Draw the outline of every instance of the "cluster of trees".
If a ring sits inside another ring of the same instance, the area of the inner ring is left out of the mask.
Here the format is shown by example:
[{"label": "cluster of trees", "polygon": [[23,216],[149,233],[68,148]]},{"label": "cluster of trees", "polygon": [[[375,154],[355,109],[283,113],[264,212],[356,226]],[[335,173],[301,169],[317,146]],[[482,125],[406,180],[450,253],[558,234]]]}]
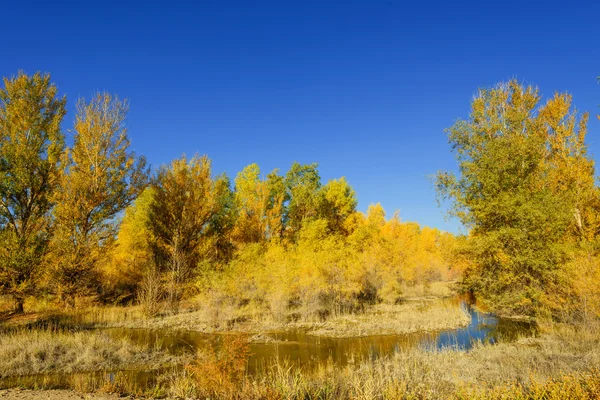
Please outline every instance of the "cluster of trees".
[{"label": "cluster of trees", "polygon": [[536,88],[513,81],[488,89],[481,89],[472,102],[470,118],[458,121],[449,131],[449,139],[459,164],[459,176],[446,172],[438,173],[437,186],[441,195],[452,201],[451,213],[459,218],[471,231],[461,250],[470,262],[464,277],[465,288],[476,293],[496,310],[521,315],[551,315],[555,317],[585,317],[600,313],[600,191],[596,185],[593,159],[588,156],[586,142],[588,114],[579,114],[573,109],[571,95],[558,93],[543,104]]},{"label": "cluster of trees", "polygon": [[28,296],[50,296],[71,307],[77,297],[93,295],[105,301],[122,302],[141,300],[151,308],[163,301],[175,309],[181,298],[201,293],[218,308],[251,304],[279,318],[294,309],[306,317],[357,309],[368,303],[397,301],[408,288],[462,276],[463,286],[497,310],[513,314],[587,317],[600,314],[600,191],[596,183],[593,159],[588,156],[586,141],[588,115],[575,112],[570,95],[557,93],[542,105],[538,90],[513,81],[480,91],[472,102],[470,118],[459,121],[447,132],[459,166],[458,174],[439,172],[436,183],[440,196],[453,202],[450,210],[469,230],[467,237],[460,237],[401,221],[397,216],[387,219],[380,205],[372,205],[366,214],[356,211],[356,193],[344,178],[322,183],[316,164],[302,165],[295,162],[283,176],[277,169],[264,177],[256,163],[245,167],[232,183],[226,175],[214,176],[208,157],[183,157],[151,174],[144,160],[128,150],[129,142],[124,124],[129,104],[104,92],[77,103],[72,144],[67,147],[62,125],[67,105],[48,75],[19,75],[5,80],[0,93],[0,294],[12,297],[19,312]]},{"label": "cluster of trees", "polygon": [[372,205],[366,215],[356,210],[356,194],[344,178],[331,180],[323,186],[316,166],[294,163],[284,176],[276,170],[263,177],[257,164],[248,165],[237,176],[232,189],[226,176],[211,177],[210,162],[206,157],[176,159],[170,166],[162,168],[152,184],[125,213],[106,275],[116,291],[127,297],[136,292],[150,308],[164,298],[173,309],[182,297],[200,293],[213,303],[215,310],[249,304],[279,319],[292,309],[299,310],[307,317],[353,310],[367,303],[398,300],[407,287],[455,277],[458,272],[450,266],[455,239],[452,235],[410,223],[402,223],[397,215],[387,221],[381,205]]},{"label": "cluster of trees", "polygon": [[125,125],[128,103],[106,93],[95,94],[90,101],[78,100],[71,145],[67,146],[62,126],[66,110],[66,97],[60,97],[49,75],[19,73],[16,77],[5,79],[0,94],[0,294],[11,296],[20,312],[27,297],[49,297],[71,308],[77,298],[91,297],[112,302],[143,301],[151,314],[162,301],[174,308],[184,296],[204,293],[236,305],[252,303],[269,309],[275,316],[296,305],[309,314],[351,309],[363,303],[398,299],[404,287],[450,277],[449,260],[455,241],[451,235],[400,221],[397,216],[387,221],[380,205],[372,206],[366,215],[356,211],[356,195],[344,177],[322,184],[316,164],[306,165],[294,163],[284,176],[276,170],[264,177],[255,163],[243,169],[232,183],[226,175],[213,176],[208,157],[179,158],[152,175],[144,160],[128,150],[129,142]]},{"label": "cluster of trees", "polygon": [[75,295],[97,288],[97,264],[113,240],[118,214],[134,200],[148,182],[148,171],[143,160],[127,150],[129,143],[123,123],[128,109],[127,103],[107,94],[97,94],[88,102],[79,100],[73,129],[74,135],[73,145],[66,147],[61,125],[66,112],[66,98],[58,96],[57,89],[48,75],[37,74],[30,76],[20,73],[15,78],[4,79],[4,88],[0,89],[0,293],[11,296],[15,301],[17,310],[22,312],[25,297],[41,294],[38,288],[42,285],[68,304],[73,304]]}]

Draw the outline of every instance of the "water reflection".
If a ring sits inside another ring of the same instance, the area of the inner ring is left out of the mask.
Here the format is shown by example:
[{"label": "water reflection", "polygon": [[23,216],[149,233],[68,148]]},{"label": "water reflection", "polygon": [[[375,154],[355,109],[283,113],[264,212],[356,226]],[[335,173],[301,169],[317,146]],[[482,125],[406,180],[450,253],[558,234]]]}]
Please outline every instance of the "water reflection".
[{"label": "water reflection", "polygon": [[[268,333],[269,342],[251,343],[250,348],[251,354],[248,365],[250,374],[260,369],[267,368],[275,361],[310,369],[329,361],[341,366],[367,359],[375,359],[402,350],[417,348],[430,350],[435,349],[454,348],[460,350],[470,350],[477,342],[495,344],[499,341],[510,341],[522,336],[528,336],[534,333],[534,328],[529,323],[519,322],[498,318],[491,314],[481,313],[462,300],[453,300],[455,305],[464,309],[471,317],[469,325],[461,328],[434,332],[420,332],[398,335],[373,336],[356,338],[326,338],[314,336],[302,330]],[[126,329],[107,329],[111,335],[118,337],[126,337],[135,342],[147,346],[154,346],[176,354],[182,352],[194,352],[199,349],[216,348],[220,345],[223,335],[208,334],[189,331]]]},{"label": "water reflection", "polygon": [[[491,314],[481,313],[462,299],[452,299],[452,304],[465,310],[471,317],[469,325],[461,328],[434,332],[421,332],[399,335],[375,336],[355,338],[325,338],[313,336],[301,330],[268,333],[269,342],[250,344],[251,355],[248,361],[248,372],[252,374],[268,368],[276,362],[285,363],[293,367],[309,370],[328,362],[341,366],[366,360],[371,360],[403,350],[418,348],[429,350],[452,348],[462,351],[470,350],[477,342],[495,344],[500,341],[511,341],[520,337],[533,335],[536,331],[535,327],[528,323],[498,318]],[[188,331],[112,328],[105,331],[115,338],[126,338],[140,345],[164,350],[173,354],[194,353],[200,349],[219,348],[224,335]],[[12,387],[42,380],[56,381],[59,388],[60,383],[77,375],[85,375],[106,380],[106,375],[113,373],[95,371],[90,373],[50,375],[6,378],[0,380],[0,387]],[[146,387],[154,382],[159,371],[137,371],[117,371],[122,377],[133,380],[141,387]]]}]

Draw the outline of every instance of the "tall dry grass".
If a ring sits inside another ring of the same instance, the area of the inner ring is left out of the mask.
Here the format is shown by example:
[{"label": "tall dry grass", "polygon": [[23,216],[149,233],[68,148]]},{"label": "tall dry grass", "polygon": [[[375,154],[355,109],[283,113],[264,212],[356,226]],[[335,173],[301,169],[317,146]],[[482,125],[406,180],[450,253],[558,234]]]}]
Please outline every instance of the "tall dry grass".
[{"label": "tall dry grass", "polygon": [[71,373],[85,371],[93,371],[116,370],[127,368],[155,368],[162,365],[181,362],[182,358],[171,355],[157,348],[150,347],[135,343],[124,337],[116,338],[103,331],[80,331],[74,332],[51,330],[53,329],[41,330],[18,329],[7,333],[0,334],[0,378],[16,376],[39,374]]}]

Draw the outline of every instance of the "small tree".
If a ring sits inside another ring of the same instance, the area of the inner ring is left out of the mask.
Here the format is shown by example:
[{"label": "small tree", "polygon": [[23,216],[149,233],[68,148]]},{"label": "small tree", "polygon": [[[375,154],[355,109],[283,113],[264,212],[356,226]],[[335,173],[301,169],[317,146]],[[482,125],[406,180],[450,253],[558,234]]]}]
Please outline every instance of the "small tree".
[{"label": "small tree", "polygon": [[50,200],[58,181],[60,157],[64,147],[64,137],[59,126],[65,114],[66,97],[58,98],[56,86],[50,82],[50,76],[37,73],[31,77],[20,72],[16,78],[4,79],[4,88],[0,90],[0,292],[10,295],[15,300],[17,312],[23,312],[23,303],[26,296],[35,293],[37,280],[40,275],[42,261],[46,253],[51,229],[49,215],[52,205]]},{"label": "small tree", "polygon": [[116,235],[115,217],[133,201],[147,184],[149,172],[144,157],[139,158],[127,150],[130,144],[124,124],[128,109],[128,103],[103,92],[95,95],[89,104],[82,100],[78,102],[74,129],[75,135],[73,147],[64,154],[63,161],[66,167],[60,179],[60,187],[56,195],[56,206],[54,210],[56,229],[53,241],[54,253],[53,283],[58,293],[67,304],[72,305],[76,295],[85,293],[91,288],[97,274],[97,262],[108,253]]}]

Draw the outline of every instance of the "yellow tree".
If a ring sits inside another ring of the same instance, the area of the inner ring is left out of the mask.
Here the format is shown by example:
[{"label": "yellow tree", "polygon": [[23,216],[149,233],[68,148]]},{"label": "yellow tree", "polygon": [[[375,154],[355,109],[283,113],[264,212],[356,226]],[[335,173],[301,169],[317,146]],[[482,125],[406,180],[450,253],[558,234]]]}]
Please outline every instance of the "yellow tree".
[{"label": "yellow tree", "polygon": [[101,257],[108,253],[116,233],[115,217],[133,201],[147,184],[149,172],[144,158],[139,158],[127,149],[130,143],[124,124],[128,110],[128,103],[103,92],[95,95],[88,104],[82,99],[78,102],[74,128],[75,134],[73,147],[64,154],[63,161],[66,167],[60,179],[60,185],[55,197],[54,215],[56,227],[53,243],[53,261],[52,282],[58,294],[67,304],[72,305],[77,294],[84,293],[91,289],[97,274],[97,264]]},{"label": "yellow tree", "polygon": [[138,197],[135,202],[126,208],[123,218],[120,224],[116,242],[107,268],[104,272],[105,284],[114,291],[117,296],[123,298],[133,295],[146,274],[153,266],[153,259],[151,245],[153,240],[152,233],[148,228],[150,207],[153,200],[153,191],[151,187],[147,187]]},{"label": "yellow tree", "polygon": [[260,169],[257,164],[251,164],[243,169],[237,176],[235,180],[235,202],[238,215],[233,233],[234,240],[238,243],[256,243],[265,239],[267,223],[266,214],[268,202],[268,189],[267,182],[260,179]]},{"label": "yellow tree", "polygon": [[278,174],[278,170],[276,169],[267,176],[267,180],[266,182],[268,195],[267,202],[266,218],[267,238],[272,241],[280,241],[283,236],[285,227],[284,220],[286,209],[285,204],[288,198],[286,191],[284,178]]},{"label": "yellow tree", "polygon": [[233,232],[233,238],[235,242],[241,244],[256,243],[268,240],[279,240],[282,236],[283,230],[286,195],[284,179],[274,170],[268,175],[266,180],[260,179],[260,169],[257,164],[251,164],[243,169],[237,176],[235,182],[235,203],[237,214],[236,223]]},{"label": "yellow tree", "polygon": [[65,114],[66,97],[58,98],[56,86],[50,82],[50,76],[37,73],[31,77],[20,72],[16,77],[4,80],[4,88],[0,90],[0,292],[12,296],[16,303],[16,312],[23,312],[23,303],[26,296],[35,293],[36,284],[50,235],[50,221],[49,214],[52,206],[51,197],[56,187],[59,174],[59,160],[64,147],[64,137],[59,126]]},{"label": "yellow tree", "polygon": [[200,246],[209,223],[218,210],[217,192],[215,188],[215,183],[211,176],[211,162],[206,156],[201,157],[195,156],[189,160],[185,156],[172,162],[170,166],[161,168],[153,185],[154,199],[150,208],[149,226],[154,238],[153,251],[155,258],[160,269],[167,272],[169,284],[169,301],[172,307],[176,307],[183,293],[181,286],[187,282],[198,264]]}]

